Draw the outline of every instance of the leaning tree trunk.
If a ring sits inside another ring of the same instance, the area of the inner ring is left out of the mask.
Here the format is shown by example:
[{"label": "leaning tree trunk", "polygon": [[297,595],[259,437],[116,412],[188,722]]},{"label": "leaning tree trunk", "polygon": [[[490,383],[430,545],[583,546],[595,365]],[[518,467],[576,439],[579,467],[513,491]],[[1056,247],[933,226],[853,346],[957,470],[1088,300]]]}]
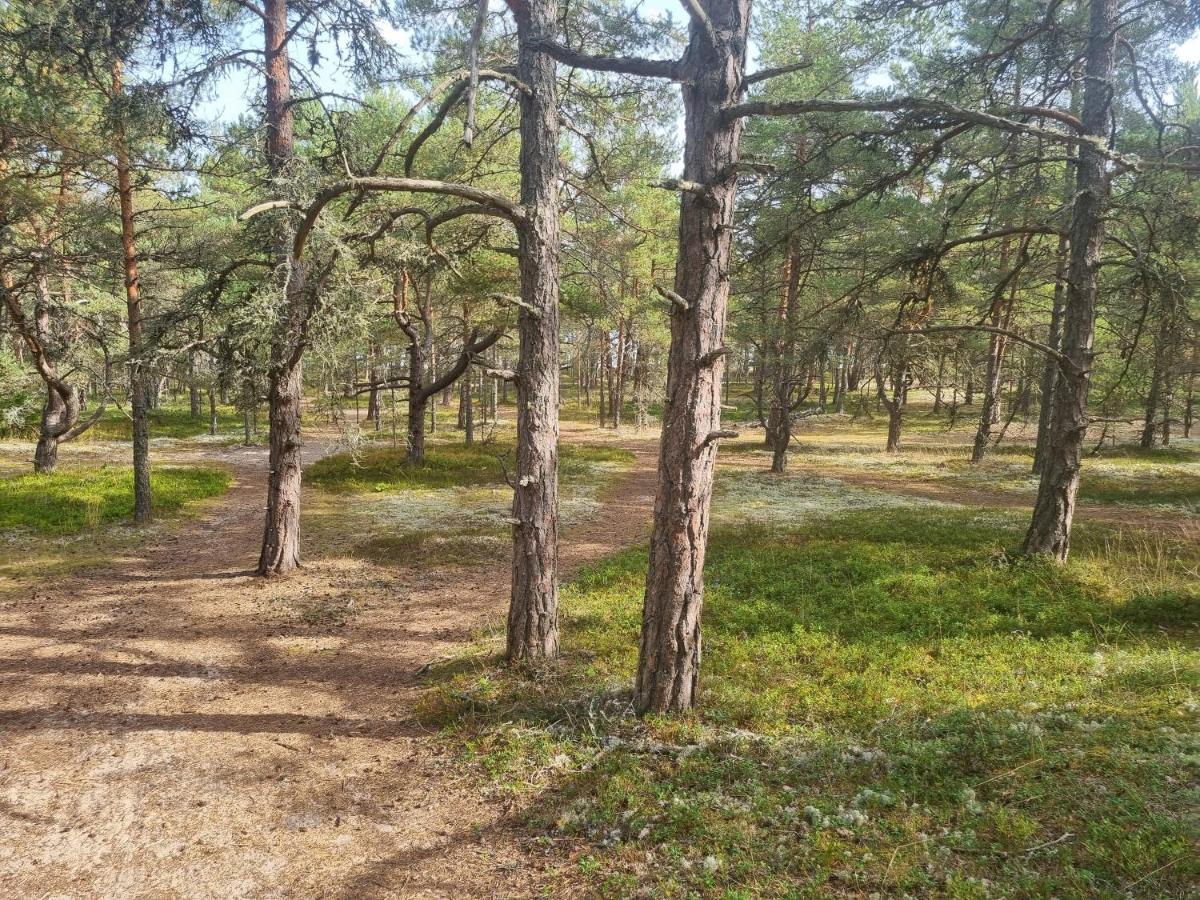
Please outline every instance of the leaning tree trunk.
[{"label": "leaning tree trunk", "polygon": [[1080,461],[1088,424],[1087,402],[1092,363],[1099,271],[1110,185],[1103,145],[1109,137],[1115,41],[1116,0],[1091,0],[1082,115],[1084,136],[1093,140],[1081,144],[1076,172],[1076,189],[1069,236],[1070,254],[1062,351],[1066,359],[1057,379],[1046,460],[1024,549],[1027,555],[1046,555],[1062,563],[1067,559],[1079,480]]},{"label": "leaning tree trunk", "polygon": [[717,441],[722,435],[720,419],[725,327],[741,119],[726,119],[721,111],[736,102],[743,83],[750,0],[711,0],[705,5],[717,38],[714,43],[703,24],[693,16],[683,66],[687,77],[682,86],[686,120],[683,180],[699,187],[682,193],[674,290],[671,294],[670,345],[656,496],[635,693],[636,708],[644,714],[687,710],[696,703],[701,651],[701,615],[704,588],[703,577]]},{"label": "leaning tree trunk", "polygon": [[[152,513],[152,505],[149,454],[149,430],[146,387],[143,364],[139,357],[143,348],[142,309],[135,240],[132,184],[127,144],[122,119],[118,114],[114,136],[122,237],[122,253],[127,304],[130,375],[134,493],[134,523],[139,524],[149,523]],[[122,92],[122,63],[118,60],[112,64],[112,84],[114,96],[119,98]]]},{"label": "leaning tree trunk", "polygon": [[512,589],[507,626],[507,655],[510,660],[555,658],[559,651],[557,562],[559,371],[559,271],[558,144],[559,124],[556,91],[556,63],[535,44],[554,40],[557,8],[555,0],[509,1],[519,29],[518,75],[525,88],[521,95],[521,202],[528,217],[518,230],[522,306],[518,319],[520,354],[516,371],[517,401],[516,483],[514,488]]},{"label": "leaning tree trunk", "polygon": [[[304,269],[292,252],[293,229],[283,215],[276,226],[274,260],[277,281],[285,307],[272,342],[272,363],[268,384],[269,460],[267,507],[258,571],[260,575],[284,574],[299,567],[299,543],[301,488],[301,417],[302,379],[300,346],[304,297]],[[284,183],[294,157],[294,123],[287,42],[287,0],[264,0],[264,25],[266,92],[267,154],[271,177],[282,195],[286,195]]]}]

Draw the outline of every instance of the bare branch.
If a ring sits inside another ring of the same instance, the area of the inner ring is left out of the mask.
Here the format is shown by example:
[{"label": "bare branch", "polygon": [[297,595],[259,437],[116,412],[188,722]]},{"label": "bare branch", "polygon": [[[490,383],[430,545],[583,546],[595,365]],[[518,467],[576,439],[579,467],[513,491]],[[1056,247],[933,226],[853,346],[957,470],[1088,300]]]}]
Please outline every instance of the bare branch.
[{"label": "bare branch", "polygon": [[691,305],[680,295],[674,291],[655,284],[655,289],[659,294],[669,301],[676,307],[682,311],[688,311]]},{"label": "bare branch", "polygon": [[747,86],[787,74],[809,68],[813,65],[811,61],[806,60],[786,65],[764,69],[758,71],[745,77],[743,84]]},{"label": "bare branch", "polygon": [[634,57],[614,57],[589,55],[549,40],[535,40],[530,43],[533,48],[549,54],[562,63],[576,68],[622,74],[662,78],[678,81],[682,79],[682,65],[680,61],[672,60],[657,60]]}]

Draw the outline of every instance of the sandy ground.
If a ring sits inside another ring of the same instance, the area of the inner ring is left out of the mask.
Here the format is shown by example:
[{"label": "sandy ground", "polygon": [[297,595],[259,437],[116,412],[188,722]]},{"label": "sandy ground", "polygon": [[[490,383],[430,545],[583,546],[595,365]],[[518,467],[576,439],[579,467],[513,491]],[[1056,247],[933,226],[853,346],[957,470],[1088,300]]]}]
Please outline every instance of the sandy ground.
[{"label": "sandy ground", "polygon": [[[250,575],[260,535],[265,461],[263,450],[211,449],[204,454],[229,466],[237,477],[231,492],[202,517],[186,521],[166,538],[100,571],[51,582],[0,603],[0,897],[257,897],[521,897],[556,888],[549,883],[564,848],[545,849],[516,825],[517,812],[487,801],[417,718],[422,666],[451,654],[485,620],[495,620],[507,603],[508,560],[501,558],[467,568],[384,568],[363,560],[319,558],[294,577],[265,581]],[[653,497],[653,444],[629,438],[638,462],[611,487],[594,519],[563,535],[563,570],[645,539]],[[577,440],[592,429],[564,426],[564,439]]]}]

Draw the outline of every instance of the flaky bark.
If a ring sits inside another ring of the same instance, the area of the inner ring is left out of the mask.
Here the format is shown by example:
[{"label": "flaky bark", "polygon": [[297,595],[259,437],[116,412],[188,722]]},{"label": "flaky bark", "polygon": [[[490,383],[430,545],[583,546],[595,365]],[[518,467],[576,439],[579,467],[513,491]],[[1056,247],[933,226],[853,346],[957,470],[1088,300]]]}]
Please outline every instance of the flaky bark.
[{"label": "flaky bark", "polygon": [[509,0],[518,28],[518,75],[527,90],[521,92],[521,202],[527,217],[518,229],[522,307],[518,317],[520,355],[516,374],[517,400],[516,484],[514,489],[512,590],[507,626],[507,655],[510,660],[556,658],[559,649],[558,622],[557,542],[558,512],[559,301],[558,116],[554,59],[537,46],[555,38],[557,5],[553,0]]},{"label": "flaky bark", "polygon": [[[299,567],[299,544],[301,488],[301,419],[302,379],[299,343],[304,315],[305,274],[303,265],[293,257],[293,230],[285,216],[280,216],[276,226],[274,256],[277,284],[284,297],[284,308],[272,342],[272,362],[268,378],[269,466],[266,518],[258,569],[260,575],[284,574]],[[271,179],[281,186],[294,159],[294,123],[288,48],[287,0],[263,0],[264,20],[266,95],[267,153]]]},{"label": "flaky bark", "polygon": [[1087,402],[1091,376],[1099,270],[1110,184],[1103,148],[1109,134],[1113,80],[1116,10],[1116,0],[1091,0],[1082,115],[1085,136],[1093,139],[1080,145],[1076,174],[1076,189],[1070,229],[1070,250],[1062,351],[1069,362],[1061,369],[1055,391],[1049,443],[1031,523],[1024,545],[1025,554],[1048,556],[1061,563],[1067,559],[1079,480],[1080,461],[1088,424]]},{"label": "flaky bark", "polygon": [[683,180],[702,187],[681,193],[678,251],[673,293],[687,304],[686,310],[671,302],[670,343],[657,488],[635,694],[636,707],[642,714],[688,710],[696,702],[701,653],[701,616],[704,589],[703,574],[717,443],[721,434],[720,411],[725,321],[728,298],[732,226],[741,120],[723,118],[722,110],[736,103],[743,85],[750,6],[748,0],[708,0],[704,16],[693,14],[688,45],[682,63],[685,77],[682,88],[686,120]]}]

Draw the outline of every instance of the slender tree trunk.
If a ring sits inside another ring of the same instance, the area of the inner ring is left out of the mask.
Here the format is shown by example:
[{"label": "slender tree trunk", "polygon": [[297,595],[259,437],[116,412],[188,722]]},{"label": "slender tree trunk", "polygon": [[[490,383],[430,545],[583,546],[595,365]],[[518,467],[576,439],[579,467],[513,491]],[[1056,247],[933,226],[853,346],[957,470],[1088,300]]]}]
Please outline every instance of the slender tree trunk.
[{"label": "slender tree trunk", "polygon": [[376,433],[380,432],[382,427],[381,402],[380,391],[376,384],[379,379],[379,371],[378,367],[379,349],[378,344],[372,340],[368,343],[368,380],[371,385],[368,396],[367,418]]},{"label": "slender tree trunk", "polygon": [[[133,198],[128,150],[122,117],[118,115],[114,133],[118,196],[121,217],[122,253],[127,307],[130,374],[134,495],[134,523],[143,525],[151,520],[152,510],[149,452],[149,427],[147,409],[147,390],[143,376],[143,364],[139,357],[143,349],[143,317],[135,240]],[[122,63],[116,59],[112,64],[112,89],[114,98],[119,99],[123,92]]]},{"label": "slender tree trunk", "polygon": [[1153,447],[1159,439],[1162,426],[1169,414],[1164,408],[1164,388],[1168,377],[1172,322],[1171,318],[1164,309],[1159,325],[1158,333],[1155,338],[1154,358],[1144,416],[1144,422],[1139,445],[1144,448]]},{"label": "slender tree trunk", "polygon": [[1186,439],[1191,437],[1194,421],[1195,399],[1195,386],[1197,373],[1200,368],[1200,339],[1193,338],[1191,361],[1187,379],[1187,384],[1184,404],[1183,425],[1183,437]]},{"label": "slender tree trunk", "polygon": [[795,351],[795,321],[798,302],[800,275],[800,253],[793,247],[789,247],[789,254],[784,273],[785,295],[780,322],[781,331],[775,353],[776,367],[772,395],[771,413],[768,420],[769,444],[772,450],[771,473],[784,474],[787,468],[787,456],[792,435],[792,404],[795,391],[796,368]]},{"label": "slender tree trunk", "polygon": [[[298,568],[301,491],[301,405],[302,399],[301,340],[305,284],[304,266],[292,255],[293,232],[285,217],[278,218],[275,237],[275,270],[285,307],[272,342],[272,362],[268,383],[269,465],[266,517],[258,570],[259,575],[285,574]],[[263,0],[266,91],[267,157],[272,180],[277,183],[280,195],[287,195],[283,182],[294,159],[294,124],[287,39],[288,31],[287,0]]]},{"label": "slender tree trunk", "polygon": [[704,588],[703,577],[717,441],[722,435],[720,418],[725,326],[741,119],[725,120],[721,111],[735,103],[743,84],[750,0],[709,0],[705,8],[719,39],[714,43],[694,16],[683,63],[687,76],[682,85],[685,114],[684,180],[706,186],[704,193],[682,192],[674,292],[687,306],[671,303],[670,342],[657,487],[635,693],[636,708],[643,714],[688,710],[696,703],[701,651],[701,615]]},{"label": "slender tree trunk", "polygon": [[636,427],[639,432],[648,426],[648,404],[649,348],[645,342],[639,340],[635,349],[634,378],[634,399],[636,411]]},{"label": "slender tree trunk", "polygon": [[942,411],[943,401],[943,388],[945,364],[945,354],[940,352],[937,356],[937,366],[934,402],[932,410],[933,414],[937,415]]},{"label": "slender tree trunk", "polygon": [[1041,474],[1038,494],[1024,549],[1028,555],[1046,555],[1062,563],[1067,559],[1078,485],[1081,456],[1088,424],[1087,402],[1092,366],[1098,280],[1110,186],[1106,160],[1099,145],[1109,137],[1114,60],[1116,0],[1091,0],[1082,115],[1084,134],[1098,142],[1081,144],[1076,172],[1076,189],[1070,229],[1070,254],[1062,350],[1068,361],[1057,380],[1046,463]]},{"label": "slender tree trunk", "polygon": [[617,344],[617,364],[615,374],[615,389],[612,394],[611,407],[611,419],[614,430],[619,429],[624,401],[627,364],[628,320],[622,318],[619,322]]},{"label": "slender tree trunk", "polygon": [[188,365],[189,412],[192,419],[199,419],[201,415],[201,393],[200,386],[196,379],[195,364],[195,354],[189,354]]},{"label": "slender tree trunk", "polygon": [[[971,461],[976,463],[983,460],[991,446],[992,431],[1001,419],[1001,383],[1003,360],[1006,344],[1002,335],[992,334],[989,340],[983,398],[980,417],[973,444]],[[1000,320],[998,315],[993,317],[994,324],[999,328]]]},{"label": "slender tree trunk", "polygon": [[218,416],[217,397],[213,386],[208,386],[207,391],[209,410],[209,436],[216,436],[218,432]]},{"label": "slender tree trunk", "polygon": [[599,368],[597,381],[598,393],[598,425],[602,428],[606,426],[608,416],[606,402],[607,385],[611,383],[609,374],[611,367],[610,361],[609,332],[605,328],[599,335],[600,345]]},{"label": "slender tree trunk", "polygon": [[518,317],[520,353],[517,369],[517,432],[516,477],[513,506],[513,557],[512,590],[507,626],[507,655],[510,660],[556,658],[559,650],[557,557],[559,388],[559,271],[558,138],[559,130],[555,61],[535,46],[537,41],[551,41],[555,38],[557,7],[555,0],[509,0],[518,28],[518,75],[527,90],[521,93],[521,202],[529,217],[518,230],[520,281],[524,305]]},{"label": "slender tree trunk", "polygon": [[[1038,427],[1032,472],[1040,475],[1046,463],[1050,438],[1053,407],[1060,366],[1059,362],[1050,356],[1044,361],[1040,391],[1041,396]],[[1069,239],[1064,235],[1059,238],[1056,260],[1055,282],[1047,345],[1055,350],[1061,350],[1063,317],[1065,313],[1067,292],[1066,281],[1069,254]]]},{"label": "slender tree trunk", "polygon": [[474,414],[472,378],[468,375],[461,380],[460,408],[462,412],[464,438],[464,446],[471,447],[474,443]]}]

